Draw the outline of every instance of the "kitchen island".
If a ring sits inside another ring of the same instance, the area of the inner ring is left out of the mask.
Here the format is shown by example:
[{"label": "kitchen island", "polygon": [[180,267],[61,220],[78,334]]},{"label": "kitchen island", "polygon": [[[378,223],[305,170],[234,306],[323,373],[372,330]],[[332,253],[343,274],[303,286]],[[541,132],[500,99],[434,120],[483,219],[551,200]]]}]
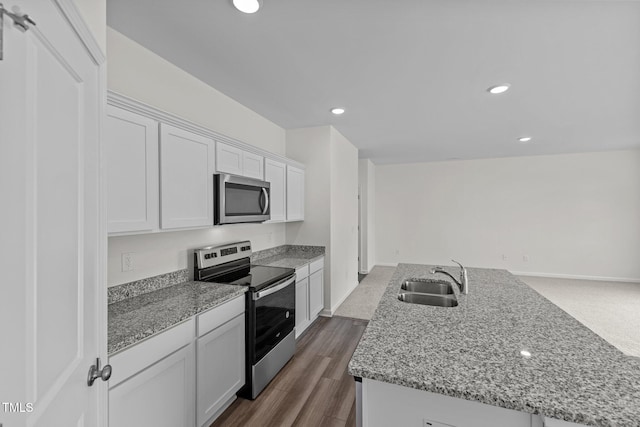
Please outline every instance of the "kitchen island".
[{"label": "kitchen island", "polygon": [[[423,426],[423,420],[457,427],[478,426],[542,426],[542,417],[550,419],[547,425],[553,425],[552,419],[592,426],[640,426],[640,364],[636,358],[625,355],[511,274],[506,270],[468,269],[470,288],[468,295],[456,293],[459,303],[457,307],[438,307],[406,303],[396,299],[402,280],[408,278],[446,278],[431,275],[427,265],[399,264],[349,364],[349,373],[362,381],[361,414],[364,425],[372,426],[393,424]],[[456,277],[457,268],[446,269]]]}]

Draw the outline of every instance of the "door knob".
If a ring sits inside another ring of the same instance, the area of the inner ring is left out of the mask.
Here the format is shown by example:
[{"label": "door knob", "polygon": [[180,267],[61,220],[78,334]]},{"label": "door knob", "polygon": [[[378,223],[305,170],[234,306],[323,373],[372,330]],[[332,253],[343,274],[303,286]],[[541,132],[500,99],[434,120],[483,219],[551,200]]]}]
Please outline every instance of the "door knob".
[{"label": "door knob", "polygon": [[100,367],[100,360],[98,357],[95,364],[91,366],[88,373],[87,382],[88,386],[92,386],[96,379],[100,378],[104,381],[108,381],[111,376],[112,372],[112,368],[110,364],[105,365],[101,370]]}]

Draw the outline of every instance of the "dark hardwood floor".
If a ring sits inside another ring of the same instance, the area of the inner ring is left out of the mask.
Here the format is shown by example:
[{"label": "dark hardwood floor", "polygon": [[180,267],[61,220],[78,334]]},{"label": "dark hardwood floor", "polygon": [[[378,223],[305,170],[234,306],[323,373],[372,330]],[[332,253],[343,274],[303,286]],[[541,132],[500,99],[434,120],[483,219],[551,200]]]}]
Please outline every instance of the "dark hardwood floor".
[{"label": "dark hardwood floor", "polygon": [[355,387],[353,378],[347,374],[347,364],[367,324],[365,320],[337,317],[319,318],[297,341],[295,355],[259,396],[253,401],[238,398],[210,427],[248,426],[355,426]]}]

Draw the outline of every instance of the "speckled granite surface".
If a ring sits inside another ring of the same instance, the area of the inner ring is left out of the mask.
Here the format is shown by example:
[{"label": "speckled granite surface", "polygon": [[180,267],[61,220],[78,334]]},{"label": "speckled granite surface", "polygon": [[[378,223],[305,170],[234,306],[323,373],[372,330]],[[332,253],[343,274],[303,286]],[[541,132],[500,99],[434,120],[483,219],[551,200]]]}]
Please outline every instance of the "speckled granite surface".
[{"label": "speckled granite surface", "polygon": [[189,280],[189,269],[185,269],[147,278],[111,287],[108,288],[108,303],[110,304],[140,295],[185,282]]},{"label": "speckled granite surface", "polygon": [[212,283],[190,281],[119,301],[108,306],[108,354],[112,354],[181,322],[197,314],[241,295],[246,291],[245,287]]},{"label": "speckled granite surface", "polygon": [[[469,295],[458,295],[460,306],[451,308],[432,307],[401,302],[397,297],[402,279],[412,277],[432,277],[427,266],[400,263],[349,364],[349,374],[451,396],[592,426],[640,426],[640,364],[637,359],[625,355],[505,270],[468,269],[470,288]],[[521,349],[531,352],[529,359],[520,355]]]},{"label": "speckled granite surface", "polygon": [[278,247],[256,252],[252,256],[252,263],[258,265],[293,268],[297,268],[313,261],[325,255],[325,246],[319,246],[283,245]]}]

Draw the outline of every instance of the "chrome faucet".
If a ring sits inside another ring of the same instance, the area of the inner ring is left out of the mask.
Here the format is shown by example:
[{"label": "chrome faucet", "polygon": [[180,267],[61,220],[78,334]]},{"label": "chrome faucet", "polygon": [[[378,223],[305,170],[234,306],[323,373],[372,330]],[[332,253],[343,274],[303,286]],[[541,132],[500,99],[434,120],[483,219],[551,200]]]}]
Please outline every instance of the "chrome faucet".
[{"label": "chrome faucet", "polygon": [[453,259],[452,261],[460,266],[460,279],[459,281],[449,273],[439,266],[431,269],[430,272],[432,274],[440,273],[449,276],[458,286],[462,294],[468,294],[468,278],[466,269],[463,265]]}]

